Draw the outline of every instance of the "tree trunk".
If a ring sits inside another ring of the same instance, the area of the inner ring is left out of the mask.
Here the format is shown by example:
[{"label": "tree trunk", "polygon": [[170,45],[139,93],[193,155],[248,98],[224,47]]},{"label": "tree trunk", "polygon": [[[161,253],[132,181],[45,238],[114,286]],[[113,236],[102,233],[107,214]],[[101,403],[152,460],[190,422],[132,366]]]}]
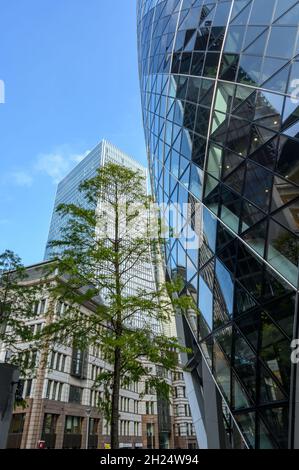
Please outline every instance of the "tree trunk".
[{"label": "tree trunk", "polygon": [[120,375],[121,357],[121,351],[118,346],[115,350],[114,371],[114,375],[112,395],[112,399],[111,422],[111,449],[119,449],[119,409],[120,389],[121,373]]}]

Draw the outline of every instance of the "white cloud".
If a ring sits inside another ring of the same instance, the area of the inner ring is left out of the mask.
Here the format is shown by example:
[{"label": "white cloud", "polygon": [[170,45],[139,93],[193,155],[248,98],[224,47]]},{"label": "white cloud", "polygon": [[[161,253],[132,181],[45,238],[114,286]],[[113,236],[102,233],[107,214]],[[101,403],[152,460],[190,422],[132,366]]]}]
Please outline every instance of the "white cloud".
[{"label": "white cloud", "polygon": [[35,170],[39,172],[43,173],[47,175],[52,179],[54,183],[58,183],[66,174],[69,168],[69,163],[65,160],[63,156],[57,153],[48,154],[40,155],[35,165]]},{"label": "white cloud", "polygon": [[65,151],[65,149],[61,149],[52,153],[46,154],[41,154],[38,158],[34,168],[36,172],[42,173],[48,176],[52,179],[53,183],[56,184],[60,182],[75,165],[82,161],[89,152],[89,151],[82,154],[73,154],[69,152]]},{"label": "white cloud", "polygon": [[33,178],[31,174],[29,172],[20,170],[18,171],[14,171],[8,174],[6,179],[7,181],[11,181],[14,185],[19,186],[25,187],[29,187],[31,186],[33,182]]},{"label": "white cloud", "polygon": [[58,148],[51,153],[39,155],[34,163],[27,170],[15,169],[6,173],[0,177],[0,179],[4,184],[22,187],[31,187],[37,177],[41,175],[44,175],[50,178],[55,185],[59,183],[68,173],[90,153],[89,150],[81,154],[72,152],[68,146],[63,146]]}]

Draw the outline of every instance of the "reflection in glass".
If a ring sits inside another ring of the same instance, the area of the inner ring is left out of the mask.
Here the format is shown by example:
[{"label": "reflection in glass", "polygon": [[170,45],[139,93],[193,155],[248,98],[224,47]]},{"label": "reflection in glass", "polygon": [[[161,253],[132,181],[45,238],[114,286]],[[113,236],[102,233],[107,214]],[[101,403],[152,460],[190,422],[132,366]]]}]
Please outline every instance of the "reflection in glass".
[{"label": "reflection in glass", "polygon": [[219,147],[215,145],[211,145],[209,151],[209,155],[207,171],[213,176],[219,180],[221,176],[222,164],[222,156],[223,150]]},{"label": "reflection in glass", "polygon": [[263,61],[261,57],[251,56],[242,55],[240,62],[238,76],[238,82],[256,86],[260,85],[261,79],[261,70]]},{"label": "reflection in glass", "polygon": [[207,323],[211,330],[212,330],[213,326],[213,295],[211,291],[202,277],[200,277],[199,284],[199,308]]},{"label": "reflection in glass", "polygon": [[216,379],[226,398],[228,402],[230,402],[231,396],[231,379],[230,368],[228,363],[223,353],[217,344],[215,342],[213,353],[213,359],[214,371]]},{"label": "reflection in glass", "polygon": [[269,38],[266,54],[268,56],[287,58],[291,55],[294,48],[295,41],[297,33],[297,27],[272,26]]},{"label": "reflection in glass", "polygon": [[288,417],[289,411],[288,407],[281,407],[279,408],[265,409],[262,414],[264,419],[267,424],[280,448],[284,449],[288,449]]},{"label": "reflection in glass", "polygon": [[203,208],[203,222],[202,226],[203,232],[203,238],[205,242],[214,253],[215,251],[216,244],[217,224],[217,219],[205,208]]},{"label": "reflection in glass", "polygon": [[295,286],[298,284],[298,258],[299,252],[298,237],[271,220],[269,230],[269,235],[267,259],[272,266]]},{"label": "reflection in glass", "polygon": [[235,310],[234,314],[236,319],[239,315],[240,315],[256,306],[256,302],[254,300],[244,288],[237,282],[235,284]]},{"label": "reflection in glass", "polygon": [[233,398],[232,396],[233,408],[236,410],[240,410],[248,408],[251,406],[249,399],[247,397],[243,387],[240,384],[236,378],[234,374],[233,375],[233,382],[232,386],[233,390]]},{"label": "reflection in glass", "polygon": [[295,299],[296,297],[293,291],[289,296],[284,294],[282,298],[278,299],[278,298],[273,302],[267,304],[265,308],[270,317],[278,324],[289,337],[290,341],[293,336],[294,321],[295,307]]},{"label": "reflection in glass", "polygon": [[232,276],[219,260],[216,260],[216,270],[215,285],[216,297],[221,306],[223,311],[227,316],[231,316],[233,311],[234,287]]},{"label": "reflection in glass", "polygon": [[260,383],[261,381],[260,390],[260,403],[265,404],[270,402],[279,401],[285,400],[286,397],[283,393],[278,385],[268,371],[264,367],[260,365],[261,370],[260,375]]},{"label": "reflection in glass", "polygon": [[201,169],[195,165],[191,164],[190,180],[190,184],[189,189],[195,197],[199,200],[202,198],[202,191],[203,177],[203,173]]},{"label": "reflection in glass", "polygon": [[290,65],[289,65],[287,60],[278,58],[266,57],[264,61],[262,72],[262,87],[271,90],[279,92],[285,93],[289,76]]},{"label": "reflection in glass", "polygon": [[276,171],[282,175],[287,179],[299,185],[299,161],[298,156],[299,146],[299,142],[289,138],[281,136],[280,141],[278,156],[277,167]]},{"label": "reflection in glass", "polygon": [[255,448],[255,413],[251,412],[253,413],[241,414],[237,414],[236,413],[235,418],[247,442],[251,448]]},{"label": "reflection in glass", "polygon": [[272,322],[270,318],[266,314],[262,314],[261,335],[261,357],[277,379],[284,387],[286,393],[289,393],[291,361],[290,356],[290,342]]},{"label": "reflection in glass", "polygon": [[270,201],[272,185],[273,177],[271,173],[263,169],[263,168],[252,163],[248,163],[247,167],[247,171],[245,188],[244,195],[249,201],[254,203],[262,209],[268,211]]},{"label": "reflection in glass", "polygon": [[228,359],[231,359],[232,341],[232,328],[231,326],[229,327],[224,329],[219,332],[216,333],[214,337],[217,341],[218,344]]},{"label": "reflection in glass", "polygon": [[240,156],[246,157],[248,153],[249,149],[250,141],[251,125],[247,121],[231,117],[229,125],[226,145],[230,149],[236,153]]},{"label": "reflection in glass", "polygon": [[265,214],[255,206],[245,200],[244,199],[242,206],[242,221],[241,232],[244,232],[254,225],[258,222],[265,217]]},{"label": "reflection in glass", "polygon": [[243,236],[243,238],[251,248],[261,256],[264,257],[265,249],[265,234],[267,230],[267,220],[266,222],[262,222],[253,228],[247,231]]},{"label": "reflection in glass", "polygon": [[222,186],[221,198],[222,196],[221,215],[221,220],[232,230],[237,233],[239,232],[239,226],[241,207],[241,198],[229,190]]},{"label": "reflection in glass", "polygon": [[260,260],[256,257],[254,255],[251,251],[240,244],[238,252],[237,271],[237,277],[246,290],[255,298],[260,298],[262,294],[263,281],[262,264]]},{"label": "reflection in glass", "polygon": [[256,392],[256,356],[246,342],[241,336],[239,332],[235,332],[234,336],[235,342],[234,360],[234,364],[235,370],[239,378],[244,385],[251,399],[255,400]]},{"label": "reflection in glass", "polygon": [[[236,318],[236,323],[238,327],[242,333],[250,343],[257,352],[258,348],[258,344],[260,324],[260,314],[261,316],[260,310],[256,310],[253,312],[247,312],[244,316],[243,314],[240,318]],[[243,312],[250,309],[256,305],[252,301],[248,301],[247,297],[245,297],[245,291],[241,292],[239,287],[238,289],[238,295],[242,296],[244,304],[243,308]]]},{"label": "reflection in glass", "polygon": [[259,441],[259,448],[262,449],[272,449],[277,447],[274,442],[273,438],[268,430],[265,426],[261,419],[259,419],[259,433],[258,437]]}]

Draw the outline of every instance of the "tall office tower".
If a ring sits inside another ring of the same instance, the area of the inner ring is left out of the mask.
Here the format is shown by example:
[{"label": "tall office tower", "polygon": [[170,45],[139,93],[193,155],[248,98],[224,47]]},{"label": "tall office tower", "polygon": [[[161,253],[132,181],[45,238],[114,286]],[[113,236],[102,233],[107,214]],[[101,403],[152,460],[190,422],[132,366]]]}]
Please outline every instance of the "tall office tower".
[{"label": "tall office tower", "polygon": [[[291,340],[298,337],[298,303],[299,119],[298,82],[299,76],[298,43],[299,1],[288,0],[139,0],[137,4],[140,78],[145,130],[153,190],[159,203],[180,204],[182,227],[170,232],[165,253],[168,276],[180,272],[185,281],[185,290],[193,296],[199,310],[198,319],[192,312],[177,322],[194,353],[187,363],[192,372],[188,382],[188,391],[200,447],[299,448],[298,368],[291,360]],[[169,226],[168,208],[163,214]]]},{"label": "tall office tower", "polygon": [[59,183],[56,196],[49,234],[45,255],[45,261],[50,258],[51,251],[48,245],[51,241],[59,239],[61,235],[61,229],[65,226],[67,219],[61,217],[56,211],[57,207],[61,204],[67,204],[71,203],[84,205],[86,203],[79,189],[80,183],[88,179],[95,177],[99,168],[107,163],[111,162],[125,166],[136,171],[140,171],[144,178],[146,187],[147,181],[147,170],[135,160],[104,139]]}]

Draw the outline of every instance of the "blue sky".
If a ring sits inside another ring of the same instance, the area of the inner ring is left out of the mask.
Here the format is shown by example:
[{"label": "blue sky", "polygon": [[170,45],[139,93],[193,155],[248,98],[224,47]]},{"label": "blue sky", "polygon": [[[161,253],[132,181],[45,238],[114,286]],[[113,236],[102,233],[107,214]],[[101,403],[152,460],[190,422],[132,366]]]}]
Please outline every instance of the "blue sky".
[{"label": "blue sky", "polygon": [[0,104],[0,252],[7,248],[14,250],[21,256],[25,264],[31,264],[42,260],[55,196],[57,182],[65,175],[88,150],[92,148],[104,137],[146,165],[146,161],[140,102],[137,59],[135,0],[1,0],[0,50],[0,78],[5,84],[5,104]]}]

